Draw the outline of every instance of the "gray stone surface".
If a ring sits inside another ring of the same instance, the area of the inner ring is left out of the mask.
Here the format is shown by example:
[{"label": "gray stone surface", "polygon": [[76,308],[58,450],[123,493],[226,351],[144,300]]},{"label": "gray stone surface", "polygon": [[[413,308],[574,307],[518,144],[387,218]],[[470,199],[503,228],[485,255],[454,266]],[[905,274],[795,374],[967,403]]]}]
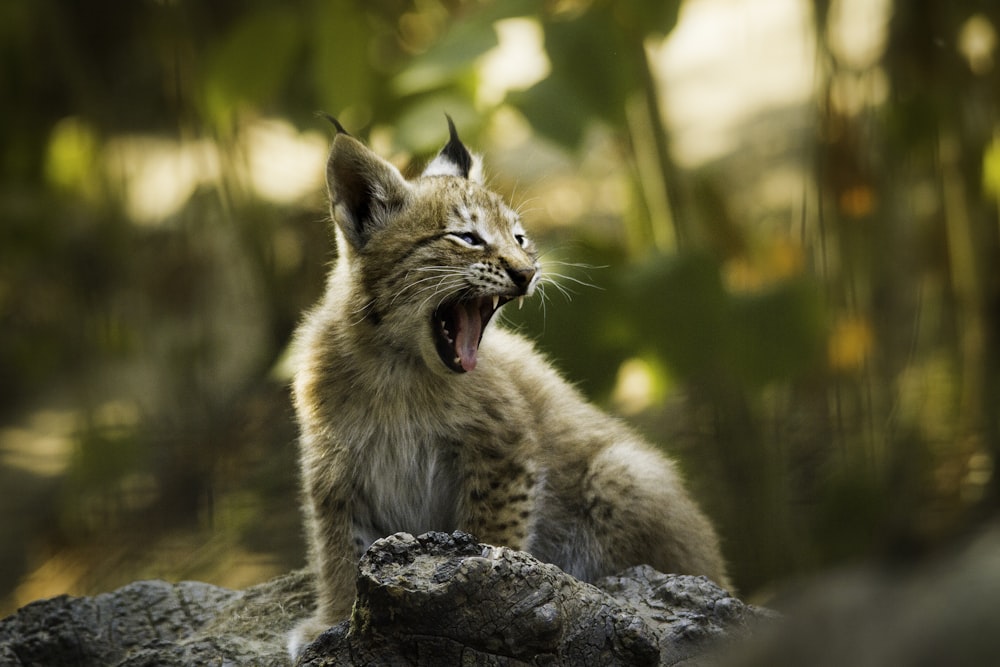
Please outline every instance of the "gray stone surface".
[{"label": "gray stone surface", "polygon": [[463,534],[430,533],[423,536],[396,535],[378,542],[361,561],[357,603],[351,623],[333,628],[305,651],[300,664],[308,666],[404,664],[537,665],[675,665],[705,652],[726,634],[743,634],[763,613],[734,599],[705,578],[663,575],[645,566],[599,582],[606,590],[581,582],[523,552],[486,546]]},{"label": "gray stone surface", "polygon": [[[602,588],[585,584],[525,553],[482,545],[466,534],[429,533],[419,537],[401,534],[376,542],[359,564],[358,599],[352,619],[332,628],[306,649],[298,664],[316,667],[331,665],[691,665],[724,638],[742,637],[766,613],[739,602],[704,578],[665,575],[643,566],[599,582]],[[308,615],[312,603],[311,578],[305,573],[294,573],[241,592],[199,583],[136,582],[111,593],[81,598],[63,596],[33,603],[0,622],[0,665],[288,665],[284,638],[296,621]]]},{"label": "gray stone surface", "polygon": [[312,601],[308,575],[297,572],[239,592],[197,582],[137,581],[113,592],[90,597],[61,596],[32,603],[0,622],[0,665],[150,666],[155,665],[288,665],[283,638],[295,620],[307,614]]}]

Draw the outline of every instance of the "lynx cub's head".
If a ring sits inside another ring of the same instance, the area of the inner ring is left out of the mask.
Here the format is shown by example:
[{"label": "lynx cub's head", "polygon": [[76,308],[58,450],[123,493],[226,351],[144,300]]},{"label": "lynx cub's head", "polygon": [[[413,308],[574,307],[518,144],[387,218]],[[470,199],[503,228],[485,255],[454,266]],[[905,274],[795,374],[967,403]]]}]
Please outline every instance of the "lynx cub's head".
[{"label": "lynx cub's head", "polygon": [[339,124],[327,165],[327,180],[332,215],[338,230],[339,263],[329,288],[347,295],[350,312],[360,314],[372,331],[372,337],[386,352],[418,358],[437,371],[462,373],[476,369],[483,333],[498,308],[513,299],[531,295],[539,278],[537,255],[516,214],[498,195],[483,186],[480,161],[463,146],[449,117],[450,140],[419,177],[408,182],[396,168],[342,130]]}]

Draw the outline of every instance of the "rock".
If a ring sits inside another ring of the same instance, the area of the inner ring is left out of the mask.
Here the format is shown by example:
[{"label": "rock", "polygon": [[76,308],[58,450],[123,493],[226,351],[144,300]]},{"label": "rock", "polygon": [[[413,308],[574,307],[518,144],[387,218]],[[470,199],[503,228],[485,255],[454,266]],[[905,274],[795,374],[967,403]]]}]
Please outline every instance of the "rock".
[{"label": "rock", "polygon": [[[428,533],[417,538],[402,533],[376,542],[360,562],[357,603],[351,620],[333,627],[305,650],[298,664],[316,667],[329,665],[438,664],[513,665],[691,665],[724,638],[742,637],[765,612],[743,604],[704,578],[666,575],[642,566],[590,586],[522,552],[479,544],[470,535]],[[0,622],[0,665],[189,665],[193,664],[288,665],[284,639],[292,626],[311,611],[311,577],[300,571],[240,592],[200,583],[137,582],[112,593],[80,598],[64,596],[33,603]]]},{"label": "rock", "polygon": [[954,547],[920,562],[878,567],[867,565],[825,573],[777,601],[785,613],[783,622],[772,624],[718,663],[731,667],[830,667],[848,665],[856,667],[922,667],[944,665],[951,667],[992,667],[1000,664],[1000,523],[995,521],[958,548]]},{"label": "rock", "polygon": [[663,575],[645,566],[599,582],[606,590],[580,582],[554,566],[536,560],[527,553],[482,545],[464,533],[429,533],[418,538],[401,533],[377,542],[361,561],[357,603],[350,624],[344,623],[325,633],[304,652],[299,664],[305,667],[390,664],[561,665],[674,665],[705,652],[715,641],[729,633],[742,633],[763,613],[741,603],[703,577]]},{"label": "rock", "polygon": [[776,619],[777,615],[768,610],[743,603],[705,577],[684,576],[663,574],[648,566],[637,566],[617,576],[609,577],[597,582],[597,586],[620,603],[627,603],[647,625],[656,637],[660,654],[659,665],[695,665],[698,659],[711,657],[721,646],[747,637],[766,619]]},{"label": "rock", "polygon": [[199,582],[140,581],[95,597],[73,597],[65,595],[28,604],[12,616],[0,621],[0,666],[34,665],[127,666],[227,664],[231,665],[284,666],[290,664],[284,646],[285,635],[296,620],[308,614],[313,602],[309,575],[300,571],[239,592]]}]

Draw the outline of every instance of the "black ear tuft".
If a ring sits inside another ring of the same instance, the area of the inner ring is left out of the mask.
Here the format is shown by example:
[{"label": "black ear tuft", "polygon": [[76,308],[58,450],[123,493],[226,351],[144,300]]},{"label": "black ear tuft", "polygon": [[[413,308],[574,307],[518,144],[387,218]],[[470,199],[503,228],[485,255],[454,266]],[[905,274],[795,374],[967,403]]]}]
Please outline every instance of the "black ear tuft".
[{"label": "black ear tuft", "polygon": [[317,111],[316,114],[317,116],[325,119],[332,124],[335,128],[338,134],[343,134],[349,136],[351,136],[344,128],[336,118],[328,113],[321,111]]},{"label": "black ear tuft", "polygon": [[473,165],[473,159],[471,154],[461,141],[459,137],[453,121],[449,114],[445,114],[448,124],[450,137],[448,142],[441,151],[440,155],[455,165],[463,177],[468,178]]},{"label": "black ear tuft", "polygon": [[473,155],[463,144],[458,136],[453,120],[449,115],[445,113],[448,123],[450,137],[448,142],[438,154],[427,166],[422,173],[423,177],[449,176],[467,179],[482,184],[482,164],[478,157]]}]

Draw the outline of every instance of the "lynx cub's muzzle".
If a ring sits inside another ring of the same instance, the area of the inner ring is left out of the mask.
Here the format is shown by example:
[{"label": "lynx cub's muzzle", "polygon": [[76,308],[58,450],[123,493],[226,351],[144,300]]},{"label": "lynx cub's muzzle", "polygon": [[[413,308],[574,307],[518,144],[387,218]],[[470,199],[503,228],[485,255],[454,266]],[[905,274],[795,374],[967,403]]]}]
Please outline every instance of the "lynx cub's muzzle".
[{"label": "lynx cub's muzzle", "polygon": [[458,374],[474,370],[477,364],[479,346],[487,325],[500,307],[517,298],[520,303],[532,290],[536,273],[534,268],[528,269],[508,269],[508,274],[520,293],[517,297],[496,295],[462,299],[446,302],[433,311],[431,324],[437,352],[445,366]]}]

